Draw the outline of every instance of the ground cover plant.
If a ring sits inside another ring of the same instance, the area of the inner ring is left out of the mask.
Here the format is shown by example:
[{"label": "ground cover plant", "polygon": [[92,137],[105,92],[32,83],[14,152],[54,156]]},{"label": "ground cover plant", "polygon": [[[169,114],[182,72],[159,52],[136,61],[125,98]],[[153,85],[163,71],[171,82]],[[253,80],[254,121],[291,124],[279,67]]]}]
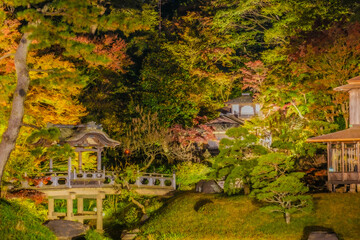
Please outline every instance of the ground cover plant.
[{"label": "ground cover plant", "polygon": [[19,199],[7,200],[0,198],[0,239],[7,240],[14,239],[33,240],[50,240],[55,239],[55,236],[49,229],[41,224],[45,221],[46,215],[46,210],[43,206],[39,205],[35,205],[32,201],[28,200]]},{"label": "ground cover plant", "polygon": [[360,211],[360,195],[356,194],[324,193],[313,195],[314,201],[314,210],[309,214],[298,213],[294,214],[290,224],[286,224],[282,214],[271,214],[263,212],[260,204],[243,195],[232,196],[201,194],[188,192],[180,194],[173,199],[158,212],[153,218],[141,227],[142,235],[136,239],[249,239],[282,239],[306,239],[310,231],[316,229],[323,229],[334,230],[340,239],[344,239],[348,240],[357,239],[360,234],[360,224],[358,214]]}]

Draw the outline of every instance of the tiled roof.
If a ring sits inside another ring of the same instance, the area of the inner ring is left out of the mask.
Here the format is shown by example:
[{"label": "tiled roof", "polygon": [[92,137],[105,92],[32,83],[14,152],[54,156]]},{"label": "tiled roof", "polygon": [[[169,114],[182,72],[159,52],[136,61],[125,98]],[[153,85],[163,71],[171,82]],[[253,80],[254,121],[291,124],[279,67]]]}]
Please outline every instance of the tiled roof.
[{"label": "tiled roof", "polygon": [[311,138],[307,139],[307,142],[343,142],[360,141],[360,126],[355,126],[348,129],[324,135]]},{"label": "tiled roof", "polygon": [[68,143],[72,146],[81,146],[86,147],[90,146],[97,147],[114,147],[120,144],[119,142],[110,138],[102,129],[101,125],[99,125],[94,122],[90,122],[86,124],[74,125],[56,125],[48,124],[48,128],[51,127],[57,127],[60,131],[60,135],[59,139],[61,144]]},{"label": "tiled roof", "polygon": [[243,121],[241,119],[234,117],[236,116],[228,115],[223,115],[206,123],[207,125],[218,124],[243,124]]},{"label": "tiled roof", "polygon": [[349,83],[346,85],[340,86],[336,88],[334,88],[334,90],[339,91],[348,91],[352,89],[360,88],[360,76],[356,76],[358,77],[355,77],[347,81]]}]

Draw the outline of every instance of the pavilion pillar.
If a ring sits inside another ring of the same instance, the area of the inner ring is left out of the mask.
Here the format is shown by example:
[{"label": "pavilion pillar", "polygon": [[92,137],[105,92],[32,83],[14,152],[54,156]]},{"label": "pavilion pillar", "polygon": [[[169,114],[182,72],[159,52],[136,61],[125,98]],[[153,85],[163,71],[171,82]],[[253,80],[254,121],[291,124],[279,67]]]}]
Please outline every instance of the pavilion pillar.
[{"label": "pavilion pillar", "polygon": [[[84,198],[80,197],[78,198],[77,199],[77,213],[79,214],[83,214],[84,208],[83,202]],[[84,221],[84,219],[81,218],[77,220],[80,221],[78,222],[83,223]]]},{"label": "pavilion pillar", "polygon": [[54,209],[54,198],[52,197],[48,197],[48,218],[49,220],[53,219]]},{"label": "pavilion pillar", "polygon": [[78,163],[79,169],[78,167],[80,174],[82,171],[82,153],[80,150],[78,153]]},{"label": "pavilion pillar", "polygon": [[79,213],[83,213],[84,209],[84,205],[83,204],[84,198],[80,197],[78,198],[77,199],[77,212]]},{"label": "pavilion pillar", "polygon": [[103,230],[103,200],[105,197],[105,193],[103,192],[99,192],[97,195],[96,201],[97,215],[97,223],[96,230],[102,232]]},{"label": "pavilion pillar", "polygon": [[331,166],[330,163],[331,162],[333,161],[330,161],[332,156],[331,155],[331,143],[329,143],[331,142],[327,143],[327,171],[328,181],[330,180],[329,175],[330,170],[329,172],[329,170]]},{"label": "pavilion pillar", "polygon": [[97,151],[97,170],[100,171],[101,171],[101,160],[102,162],[101,155],[102,149],[100,148],[98,148]]},{"label": "pavilion pillar", "polygon": [[71,157],[69,157],[68,162],[68,171],[67,186],[70,187],[71,187]]},{"label": "pavilion pillar", "polygon": [[67,198],[67,205],[66,220],[72,220],[73,218],[73,201],[75,198],[75,194],[74,192],[70,192],[68,197]]},{"label": "pavilion pillar", "polygon": [[53,172],[53,160],[54,159],[50,158],[49,165],[49,172]]},{"label": "pavilion pillar", "polygon": [[358,180],[360,180],[360,175],[359,177],[360,169],[359,171],[360,163],[360,146],[359,142],[356,142],[356,162],[357,166]]},{"label": "pavilion pillar", "polygon": [[344,157],[345,151],[345,146],[344,142],[341,142],[341,156],[342,172],[342,181],[346,180],[345,177],[345,171],[344,167],[345,169],[345,164],[344,159],[345,161]]}]

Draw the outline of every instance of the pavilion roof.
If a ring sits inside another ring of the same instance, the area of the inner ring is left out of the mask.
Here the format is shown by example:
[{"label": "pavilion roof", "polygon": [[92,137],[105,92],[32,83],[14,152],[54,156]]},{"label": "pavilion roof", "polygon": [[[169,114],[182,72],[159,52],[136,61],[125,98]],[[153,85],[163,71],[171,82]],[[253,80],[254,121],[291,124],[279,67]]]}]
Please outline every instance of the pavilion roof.
[{"label": "pavilion roof", "polygon": [[240,125],[243,125],[244,121],[245,120],[235,117],[237,116],[231,115],[221,115],[221,116],[206,123],[206,125],[212,126],[217,130],[222,130],[227,129],[230,127],[236,127]]},{"label": "pavilion roof", "polygon": [[68,143],[70,145],[76,147],[115,147],[121,143],[110,138],[102,129],[101,125],[99,125],[94,122],[90,122],[86,124],[74,125],[50,125],[47,127],[57,127],[60,131],[60,144]]},{"label": "pavilion roof", "polygon": [[334,88],[334,90],[339,91],[348,91],[352,89],[355,89],[360,88],[360,76],[359,76],[352,78],[347,81],[348,83],[349,84],[345,85]]},{"label": "pavilion roof", "polygon": [[360,126],[354,126],[345,130],[339,131],[332,133],[307,139],[307,142],[349,142],[360,141]]}]

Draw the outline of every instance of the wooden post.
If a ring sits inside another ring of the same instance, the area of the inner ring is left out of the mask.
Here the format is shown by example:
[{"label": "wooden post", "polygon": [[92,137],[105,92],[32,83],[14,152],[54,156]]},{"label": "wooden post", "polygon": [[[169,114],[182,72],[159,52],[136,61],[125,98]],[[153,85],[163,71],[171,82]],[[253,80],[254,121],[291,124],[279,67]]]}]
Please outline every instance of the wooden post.
[{"label": "wooden post", "polygon": [[173,175],[173,177],[172,186],[175,191],[176,189],[176,175],[174,170]]},{"label": "wooden post", "polygon": [[71,185],[71,157],[69,157],[68,162],[68,176],[67,181],[68,179],[67,184],[67,185],[70,189]]},{"label": "wooden post", "polygon": [[102,201],[105,197],[105,193],[103,192],[99,192],[96,199],[97,215],[97,223],[96,230],[102,232],[103,230],[103,205],[102,207],[103,203]]},{"label": "wooden post", "polygon": [[77,199],[77,212],[81,214],[82,212],[83,214],[84,206],[83,204],[84,198],[80,197],[78,198]]},{"label": "wooden post", "polygon": [[[77,212],[78,214],[82,214],[84,210],[83,200],[85,200],[81,197],[80,197],[78,198],[77,199]],[[83,223],[84,221],[85,220],[81,218],[80,217],[79,222]]]},{"label": "wooden post", "polygon": [[78,159],[79,171],[81,174],[82,170],[82,153],[80,150],[78,153]]},{"label": "wooden post", "polygon": [[101,155],[102,149],[100,148],[98,148],[97,155],[97,170],[100,171],[101,171]]},{"label": "wooden post", "polygon": [[49,165],[49,172],[53,172],[53,160],[54,159],[50,158]]},{"label": "wooden post", "polygon": [[327,145],[327,164],[328,162],[327,166],[328,165],[327,169],[328,183],[330,180],[330,175],[329,177],[330,170],[329,172],[330,167],[331,151],[331,142],[328,142]]},{"label": "wooden post", "polygon": [[359,149],[360,151],[360,146],[359,142],[356,142],[356,154],[357,166],[358,180],[360,180],[360,169],[359,171],[360,164],[359,166],[360,160],[359,160],[360,158],[360,153]]},{"label": "wooden post", "polygon": [[54,198],[50,197],[48,197],[48,218],[49,220],[53,219],[54,207]]},{"label": "wooden post", "polygon": [[344,159],[345,147],[344,142],[342,142],[341,145],[341,156],[342,172],[342,181],[346,180],[345,179],[344,167],[345,167]]},{"label": "wooden post", "polygon": [[72,220],[73,218],[73,199],[75,199],[75,194],[74,192],[70,192],[68,197],[67,198],[67,205],[66,220]]}]

